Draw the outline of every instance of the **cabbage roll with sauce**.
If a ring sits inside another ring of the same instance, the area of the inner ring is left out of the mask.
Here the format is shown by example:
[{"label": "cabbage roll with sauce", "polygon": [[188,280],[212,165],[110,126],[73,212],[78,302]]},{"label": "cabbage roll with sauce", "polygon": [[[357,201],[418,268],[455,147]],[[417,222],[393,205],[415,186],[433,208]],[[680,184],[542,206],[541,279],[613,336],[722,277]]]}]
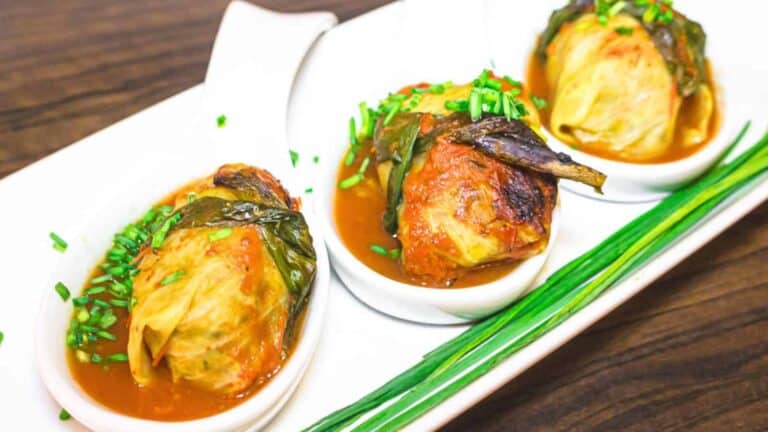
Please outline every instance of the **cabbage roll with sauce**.
[{"label": "cabbage roll with sauce", "polygon": [[672,153],[689,154],[691,149],[701,145],[709,138],[715,109],[715,98],[707,68],[705,54],[706,36],[701,26],[672,9],[667,2],[651,1],[642,6],[633,2],[614,1],[572,0],[568,5],[552,14],[548,27],[541,36],[535,61],[542,62],[551,110],[549,114],[549,128],[556,137],[567,144],[599,155],[630,162],[655,162],[676,159]]},{"label": "cabbage roll with sauce", "polygon": [[[482,82],[463,86],[452,86],[442,92],[420,93],[407,111],[378,119],[373,136],[378,176],[388,204],[383,219],[384,226],[402,245],[401,262],[406,273],[419,277],[426,285],[449,286],[466,272],[489,264],[518,261],[541,253],[548,244],[554,207],[557,201],[557,178],[569,178],[589,184],[599,189],[605,179],[603,175],[549,149],[538,133],[538,117],[530,100],[521,98],[520,89],[515,90],[510,82],[498,80],[486,73],[477,80],[489,80],[485,108],[490,111],[503,102],[493,98],[496,93],[506,92],[504,104],[515,103],[518,116],[487,114],[475,117],[461,108],[463,100],[471,101],[484,88]],[[415,92],[409,87],[404,93]]]},{"label": "cabbage roll with sauce", "polygon": [[174,212],[138,255],[138,273],[133,282],[134,305],[130,317],[128,352],[131,373],[139,384],[150,384],[156,367],[164,366],[168,368],[174,381],[186,381],[200,388],[223,394],[237,394],[256,382],[267,380],[278,371],[294,332],[316,271],[316,258],[308,228],[295,202],[269,172],[244,165],[229,165],[223,167],[214,175],[191,185],[176,194]]}]

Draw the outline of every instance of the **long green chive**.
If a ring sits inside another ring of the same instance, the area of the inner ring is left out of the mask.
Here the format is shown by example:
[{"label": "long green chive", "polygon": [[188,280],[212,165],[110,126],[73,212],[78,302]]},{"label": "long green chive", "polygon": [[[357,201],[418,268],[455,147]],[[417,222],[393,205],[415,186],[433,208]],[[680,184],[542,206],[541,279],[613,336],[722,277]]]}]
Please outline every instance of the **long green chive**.
[{"label": "long green chive", "polygon": [[68,288],[62,283],[58,281],[55,285],[55,289],[56,291],[63,301],[67,301],[68,300],[70,296],[70,292]]},{"label": "long green chive", "polygon": [[219,128],[223,128],[226,126],[227,118],[225,115],[221,115],[217,117],[217,127]]},{"label": "long green chive", "polygon": [[53,245],[54,249],[58,251],[63,253],[67,249],[68,245],[66,241],[65,241],[58,235],[54,232],[49,232],[49,236],[53,242]]},{"label": "long green chive", "polygon": [[547,108],[549,106],[548,105],[547,101],[537,96],[533,95],[532,94],[531,99],[531,100],[534,105],[538,110],[542,110]]},{"label": "long green chive", "polygon": [[233,231],[231,227],[226,227],[211,233],[208,236],[209,241],[213,242],[217,241],[222,240],[231,236]]},{"label": "long green chive", "polygon": [[289,154],[292,166],[295,167],[296,167],[299,161],[299,153],[293,150],[289,150]]},{"label": "long green chive", "polygon": [[339,182],[339,188],[344,189],[349,189],[355,186],[360,183],[364,180],[364,175],[357,173]]},{"label": "long green chive", "polygon": [[380,245],[376,244],[372,244],[371,246],[370,244],[370,250],[375,253],[382,256],[388,256],[389,252],[386,248]]},{"label": "long green chive", "polygon": [[71,415],[64,409],[61,409],[61,410],[59,414],[59,419],[62,421],[67,421],[67,420],[71,419]]},{"label": "long green chive", "polygon": [[114,362],[124,362],[128,361],[128,357],[127,354],[121,353],[115,353],[117,354],[112,354],[108,356],[109,361]]},{"label": "long green chive", "polygon": [[[572,261],[551,275],[542,286],[505,310],[475,325],[426,355],[419,363],[352,405],[333,413],[306,430],[323,431],[347,425],[364,414],[405,392],[404,396],[363,422],[354,430],[398,430],[488,371],[513,353],[526,346],[583,308],[608,288],[641,265],[709,214],[712,209],[756,176],[768,170],[768,134],[761,141],[730,163],[718,167],[694,184],[673,194],[655,207],[631,222],[585,254]],[[746,126],[729,149],[734,148],[746,132]]]},{"label": "long green chive", "polygon": [[165,286],[167,285],[175,282],[181,278],[185,275],[185,270],[181,269],[165,277],[161,282],[161,286]]}]

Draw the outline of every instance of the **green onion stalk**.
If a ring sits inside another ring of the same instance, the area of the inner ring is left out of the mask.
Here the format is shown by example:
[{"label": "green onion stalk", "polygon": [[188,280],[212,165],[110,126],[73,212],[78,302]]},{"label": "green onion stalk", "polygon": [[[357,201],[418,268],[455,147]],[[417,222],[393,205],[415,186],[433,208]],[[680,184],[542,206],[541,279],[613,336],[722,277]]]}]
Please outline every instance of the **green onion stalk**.
[{"label": "green onion stalk", "polygon": [[[470,328],[426,355],[420,362],[356,402],[329,415],[305,430],[310,431],[337,430],[355,423],[359,418],[398,396],[404,395],[356,426],[353,431],[396,430],[408,424],[486,373],[502,361],[539,338],[585,307],[606,290],[643,264],[706,217],[714,208],[754,178],[768,170],[768,134],[729,164],[718,163],[717,167],[691,185],[672,194],[658,205],[622,228],[590,251],[572,261],[553,274],[536,290],[515,304]],[[725,158],[742,139],[750,127],[746,124],[721,160]]]}]

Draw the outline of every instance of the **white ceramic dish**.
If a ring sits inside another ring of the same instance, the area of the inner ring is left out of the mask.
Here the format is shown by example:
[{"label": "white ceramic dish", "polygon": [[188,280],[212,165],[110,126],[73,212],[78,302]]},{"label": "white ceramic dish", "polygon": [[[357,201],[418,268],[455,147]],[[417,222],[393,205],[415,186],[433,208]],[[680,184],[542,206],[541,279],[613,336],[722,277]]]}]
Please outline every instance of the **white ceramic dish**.
[{"label": "white ceramic dish", "polygon": [[[603,159],[575,149],[564,144],[547,131],[548,143],[553,150],[570,154],[573,158],[606,174],[607,179],[603,189],[604,195],[599,196],[590,188],[571,181],[565,181],[563,186],[573,191],[584,195],[604,200],[620,202],[649,202],[659,200],[675,190],[697,178],[709,169],[719,158],[743,125],[738,123],[745,117],[735,108],[736,102],[732,100],[730,92],[721,86],[716,92],[719,104],[718,115],[722,115],[722,122],[716,136],[699,151],[688,157],[674,162],[655,164],[635,164]],[[716,80],[732,81],[728,76],[727,71],[717,68],[714,73]],[[711,58],[718,58],[716,52]]]},{"label": "white ceramic dish", "polygon": [[[131,195],[133,177],[115,174],[115,167],[132,166],[134,175],[156,175],[163,191],[179,180],[163,178],[169,165],[187,165],[189,178],[211,169],[211,143],[199,134],[188,134],[191,122],[215,125],[215,119],[199,117],[205,101],[204,89],[199,85],[105,129],[0,181],[0,201],[6,209],[24,208],[24,212],[4,212],[0,230],[0,262],[8,263],[0,274],[0,283],[12,300],[0,302],[0,329],[6,334],[0,349],[0,430],[85,431],[77,421],[58,421],[59,404],[51,397],[37,372],[34,345],[37,311],[42,296],[50,294],[50,274],[61,256],[51,248],[48,232],[54,230],[71,242],[75,235],[66,229],[93,218],[87,214],[103,207],[95,197]],[[293,432],[336,409],[358,399],[419,360],[427,352],[464,330],[466,326],[435,326],[414,324],[378,313],[354,298],[335,276],[331,280],[326,325],[312,361],[293,395],[266,429]],[[397,63],[391,45],[391,34],[402,14],[402,3],[395,3],[335,27],[320,40],[307,59],[294,87],[289,119],[290,145],[302,154],[295,180],[303,186],[317,186],[318,170],[309,156],[317,153],[324,161],[344,138],[346,122],[360,99],[373,100],[404,81],[404,76],[393,76],[387,65]],[[632,297],[660,276],[768,199],[768,181],[763,179],[726,203],[714,216],[655,258],[653,262],[625,280],[550,333],[507,360],[408,427],[409,431],[433,430],[462,413]],[[744,144],[752,144],[768,125],[763,119],[768,110],[767,61],[763,58],[732,47],[752,46],[753,34],[734,30],[734,22],[742,28],[761,28],[768,4],[756,1],[745,2],[744,8],[724,8],[717,2],[679,0],[675,3],[701,21],[708,31],[710,46],[719,53],[718,63],[729,70],[727,86],[740,120],[756,121]],[[596,201],[563,191],[560,232],[540,279],[592,246],[652,205],[647,203],[623,204]],[[525,36],[539,30],[553,8],[562,5],[562,0],[548,0],[519,6],[518,2],[494,0],[489,3],[492,12],[485,28],[507,34],[506,38],[489,37],[489,44],[498,70],[522,71],[533,40],[525,37],[509,37],[509,16],[500,11],[515,8],[515,32]]]},{"label": "white ceramic dish", "polygon": [[[330,272],[327,255],[321,239],[316,237],[313,244],[317,253],[318,273],[313,285],[306,317],[296,348],[279,373],[257,393],[241,404],[225,412],[203,419],[180,422],[164,422],[139,419],[115,412],[90,398],[73,379],[67,365],[67,348],[62,341],[71,320],[73,307],[71,302],[63,302],[55,291],[47,290],[38,316],[36,338],[37,364],[43,381],[53,396],[69,413],[91,429],[99,431],[130,432],[139,430],[150,432],[178,432],[194,430],[209,431],[238,431],[254,425],[262,425],[268,422],[282,406],[295,388],[307,367],[321,336],[327,306]],[[70,238],[68,250],[61,256],[46,285],[52,286],[60,281],[71,288],[73,296],[77,296],[94,265],[100,261],[111,244],[113,233],[130,221],[139,218],[143,212],[165,195],[156,193],[163,188],[155,182],[134,184],[134,194],[126,196],[95,213],[79,226],[67,228]],[[317,232],[317,223],[307,214],[311,232]],[[174,189],[168,188],[168,194]]]},{"label": "white ceramic dish", "polygon": [[395,281],[372,270],[351,253],[339,237],[334,214],[334,199],[337,189],[337,174],[339,165],[348,148],[344,140],[338,142],[332,152],[326,152],[321,170],[320,183],[315,200],[316,213],[323,223],[323,233],[335,271],[347,287],[359,299],[375,309],[401,319],[430,324],[456,324],[474,321],[492,314],[505,307],[525,293],[538,276],[545,264],[557,237],[560,210],[559,201],[554,211],[549,244],[545,251],[538,255],[525,260],[506,276],[490,283],[468,288],[443,289],[420,287]]}]

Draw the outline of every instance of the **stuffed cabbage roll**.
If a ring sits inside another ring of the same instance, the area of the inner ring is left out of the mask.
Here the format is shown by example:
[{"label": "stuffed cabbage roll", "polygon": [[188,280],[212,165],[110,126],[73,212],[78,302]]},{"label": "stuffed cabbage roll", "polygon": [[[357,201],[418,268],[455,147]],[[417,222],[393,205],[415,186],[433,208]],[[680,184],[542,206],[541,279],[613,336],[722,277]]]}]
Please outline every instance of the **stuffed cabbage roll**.
[{"label": "stuffed cabbage roll", "polygon": [[409,97],[390,96],[390,100],[400,99],[407,109],[380,114],[372,132],[372,148],[375,154],[377,176],[386,197],[383,223],[386,230],[397,238],[402,247],[399,257],[405,272],[432,286],[449,286],[468,271],[493,263],[517,261],[541,253],[548,245],[553,212],[557,199],[557,178],[567,178],[586,183],[599,189],[605,179],[603,175],[550,150],[537,132],[538,120],[533,104],[523,96],[518,82],[498,80],[486,71],[474,83],[429,91],[427,86],[409,87],[399,93]]},{"label": "stuffed cabbage roll", "polygon": [[297,210],[298,204],[267,171],[242,165],[229,165],[223,167],[214,175],[189,186],[176,195],[174,211],[139,254],[138,273],[133,282],[134,305],[131,315],[128,346],[130,371],[139,384],[149,384],[154,377],[154,369],[163,365],[168,368],[174,381],[184,380],[200,388],[223,394],[236,394],[259,380],[266,380],[279,369],[295,329],[296,319],[303,306],[316,271],[315,254],[306,222]]},{"label": "stuffed cabbage roll", "polygon": [[715,103],[706,65],[705,50],[706,36],[700,25],[673,10],[667,2],[651,1],[639,6],[636,2],[573,0],[567,6],[554,12],[538,46],[538,61],[544,62],[544,70],[551,108],[549,126],[554,135],[567,144],[627,161],[652,161],[664,156],[674,145],[684,149],[702,144],[708,139],[715,108]]}]

